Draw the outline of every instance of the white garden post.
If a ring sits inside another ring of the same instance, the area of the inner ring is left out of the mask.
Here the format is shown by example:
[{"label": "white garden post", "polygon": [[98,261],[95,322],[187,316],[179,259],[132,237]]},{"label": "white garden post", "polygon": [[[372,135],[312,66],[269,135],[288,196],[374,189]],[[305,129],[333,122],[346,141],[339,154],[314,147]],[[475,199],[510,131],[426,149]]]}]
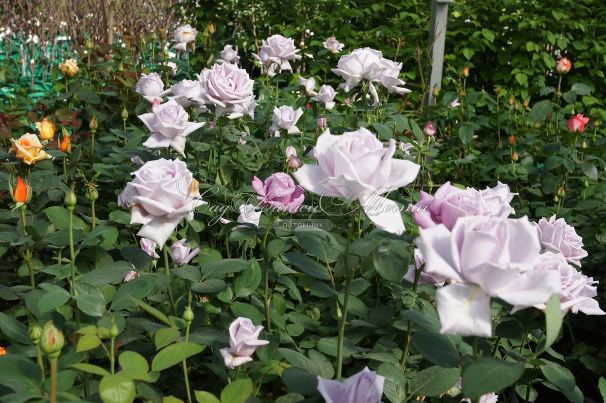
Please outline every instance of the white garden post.
[{"label": "white garden post", "polygon": [[432,14],[430,26],[430,33],[429,44],[431,52],[431,70],[428,103],[431,106],[435,105],[436,101],[434,94],[434,88],[442,89],[441,88],[445,41],[448,13],[448,4],[453,0],[433,0],[432,5]]}]

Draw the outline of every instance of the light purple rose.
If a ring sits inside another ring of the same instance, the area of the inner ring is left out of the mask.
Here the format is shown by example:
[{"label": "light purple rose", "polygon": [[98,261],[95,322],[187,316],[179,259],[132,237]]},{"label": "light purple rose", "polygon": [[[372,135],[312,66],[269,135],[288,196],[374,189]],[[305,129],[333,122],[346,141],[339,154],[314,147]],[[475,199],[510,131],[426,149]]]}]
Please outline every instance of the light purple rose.
[{"label": "light purple rose", "polygon": [[333,36],[332,36],[328,38],[323,42],[323,46],[332,53],[338,53],[343,49],[345,45],[341,43]]},{"label": "light purple rose", "polygon": [[[498,395],[494,393],[489,393],[479,397],[478,403],[497,403],[498,401]],[[465,402],[466,403],[472,403],[472,400],[468,398],[465,398],[460,401],[461,403]]]},{"label": "light purple rose", "polygon": [[383,67],[381,63],[382,57],[382,52],[369,48],[360,48],[347,55],[342,56],[339,60],[336,68],[331,70],[336,74],[343,78],[345,82],[341,84],[346,93],[361,83],[362,80],[368,80],[372,86],[372,82],[379,80]]},{"label": "light purple rose", "polygon": [[198,79],[202,85],[203,89],[202,99],[206,103],[214,104],[216,118],[227,114],[229,119],[233,119],[248,115],[254,118],[255,101],[253,91],[254,82],[249,76],[246,70],[238,68],[236,65],[227,63],[213,65],[210,69],[205,69],[198,75]]},{"label": "light purple rose", "polygon": [[538,226],[542,244],[545,249],[561,254],[570,262],[580,266],[580,260],[586,257],[588,254],[583,248],[582,238],[578,235],[573,227],[567,224],[563,218],[557,219],[554,214],[549,220],[542,218],[538,221]]},{"label": "light purple rose", "polygon": [[154,72],[149,74],[142,74],[136,85],[135,90],[134,91],[141,95],[152,104],[155,100],[162,102],[162,97],[168,92],[164,90],[164,84],[159,74]]},{"label": "light purple rose", "polygon": [[263,40],[258,55],[253,54],[253,57],[261,62],[268,69],[267,72],[269,76],[274,76],[276,68],[278,68],[280,72],[285,71],[293,71],[289,61],[301,59],[301,55],[298,55],[299,49],[296,48],[293,39],[285,37],[281,35],[273,35],[265,40]]},{"label": "light purple rose", "polygon": [[196,80],[189,80],[185,79],[170,87],[169,91],[174,95],[170,98],[176,101],[180,105],[186,108],[190,106],[195,103],[195,100],[200,99],[203,91],[203,89],[200,82]]},{"label": "light purple rose", "polygon": [[325,197],[338,197],[353,201],[358,200],[369,218],[379,228],[392,233],[401,234],[405,231],[399,205],[381,195],[407,185],[413,181],[417,175],[420,167],[412,161],[393,159],[396,148],[396,141],[392,139],[387,147],[365,128],[337,136],[331,135],[328,129],[318,138],[313,154],[318,161],[317,165],[305,164],[293,174],[298,182],[307,190]]},{"label": "light purple rose", "polygon": [[420,199],[417,204],[409,206],[408,210],[416,224],[423,228],[428,228],[443,223],[448,229],[452,229],[458,218],[468,216],[484,216],[507,217],[515,211],[509,204],[513,198],[514,194],[510,192],[508,185],[498,182],[497,186],[480,191],[472,188],[462,189],[453,186],[447,181],[436,192],[434,196],[428,194],[422,191],[420,193]]},{"label": "light purple rose", "polygon": [[414,148],[413,144],[401,141],[400,140],[399,147],[406,155],[409,155],[412,148]]},{"label": "light purple rose", "polygon": [[249,224],[258,227],[260,219],[262,212],[260,211],[256,211],[256,206],[249,204],[242,204],[239,208],[240,213],[236,221],[241,224]]},{"label": "light purple rose", "polygon": [[233,49],[232,45],[226,44],[220,54],[220,60],[227,63],[237,64],[239,62],[240,58],[236,50]]},{"label": "light purple rose", "polygon": [[163,104],[153,107],[153,112],[137,116],[151,132],[151,136],[142,144],[149,148],[164,148],[171,147],[185,158],[185,151],[186,137],[194,131],[202,127],[206,123],[200,122],[188,122],[189,116],[181,105],[180,105],[172,99]]},{"label": "light purple rose", "polygon": [[230,326],[229,329],[230,339],[229,337],[230,347],[221,349],[220,352],[224,360],[225,365],[231,369],[248,362],[252,362],[252,356],[257,348],[267,345],[270,342],[266,340],[259,340],[259,336],[264,326],[255,326],[249,318],[238,317]]},{"label": "light purple rose", "polygon": [[143,224],[143,226],[136,235],[153,240],[161,250],[165,243],[182,219],[192,220],[194,216],[194,209],[206,202],[201,201],[198,183],[183,161],[175,160],[158,159],[146,163],[139,169],[132,173],[134,179],[128,183],[119,198],[123,206],[131,208],[131,224]]},{"label": "light purple rose", "polygon": [[317,389],[327,403],[380,403],[383,392],[385,378],[365,367],[363,370],[341,382],[334,380],[330,380],[324,379],[318,376],[318,384]]},{"label": "light purple rose", "polygon": [[157,245],[155,241],[145,238],[141,238],[140,241],[140,248],[147,254],[154,259],[159,259],[160,257],[157,253],[156,251]]},{"label": "light purple rose", "polygon": [[[599,306],[598,302],[594,299],[597,295],[597,286],[598,282],[580,272],[574,267],[568,263],[564,257],[560,253],[546,252],[539,257],[532,270],[540,272],[545,271],[557,271],[560,275],[560,280],[561,288],[559,294],[560,303],[563,314],[569,311],[576,314],[582,312],[588,315],[602,315],[606,314]],[[543,310],[546,308],[545,304],[538,304],[534,307]],[[513,311],[519,310],[521,308],[516,306]]]},{"label": "light purple rose", "polygon": [[295,184],[292,178],[286,173],[279,172],[273,174],[263,182],[254,175],[252,186],[258,196],[257,197],[263,207],[273,207],[276,211],[293,213],[297,212],[304,200],[304,189],[300,186]]},{"label": "light purple rose", "polygon": [[309,78],[305,79],[307,78],[300,77],[298,82],[300,86],[304,86],[306,92],[308,96],[313,96],[317,94],[315,91],[316,81],[313,77]]},{"label": "light purple rose", "polygon": [[[415,271],[421,269],[425,263],[425,260],[421,252],[418,248],[415,248],[413,256],[415,264],[408,267],[408,270],[404,277],[405,280],[411,283],[414,283],[415,275]],[[428,274],[425,270],[421,270],[419,277],[418,284],[434,284],[439,286],[443,286],[448,279],[442,276],[433,274]]]},{"label": "light purple rose", "polygon": [[184,239],[176,241],[170,246],[172,261],[178,265],[188,264],[193,258],[199,254],[201,248],[197,247],[193,250],[184,244],[188,241]]},{"label": "light purple rose", "polygon": [[183,51],[187,51],[187,43],[194,42],[197,36],[198,32],[195,28],[192,28],[189,24],[180,26],[175,30],[174,35],[174,41],[176,42],[175,49]]},{"label": "light purple rose", "polygon": [[297,152],[295,147],[293,146],[288,146],[285,151],[285,155],[287,159],[294,158],[292,157],[297,157]]},{"label": "light purple rose", "polygon": [[332,110],[335,105],[334,99],[336,95],[334,88],[329,85],[322,85],[318,93],[314,95],[312,99],[316,101],[324,103],[326,110]]},{"label": "light purple rose", "polygon": [[391,60],[384,58],[381,59],[382,70],[380,75],[379,80],[383,86],[387,89],[389,93],[395,93],[401,95],[412,92],[410,90],[401,86],[405,85],[404,81],[398,78],[402,67],[402,63],[397,63]]},{"label": "light purple rose", "polygon": [[298,121],[303,114],[302,108],[295,110],[290,106],[281,106],[279,107],[275,107],[273,112],[272,119],[272,124],[269,130],[273,132],[277,130],[282,129],[286,130],[288,134],[300,134],[300,131],[296,125]]},{"label": "light purple rose", "polygon": [[127,272],[123,280],[125,282],[129,282],[134,280],[139,277],[140,277],[141,274],[139,272],[132,270],[128,272]]},{"label": "light purple rose", "polygon": [[553,293],[560,292],[560,274],[555,270],[535,271],[531,270],[539,259],[541,248],[538,230],[527,218],[511,219],[489,216],[471,216],[458,219],[451,231],[443,224],[420,230],[420,236],[417,240],[417,245],[426,261],[424,270],[431,275],[440,275],[454,282],[436,291],[436,301],[441,323],[441,332],[464,336],[482,336],[492,336],[490,298],[499,298],[521,309],[545,303]]}]

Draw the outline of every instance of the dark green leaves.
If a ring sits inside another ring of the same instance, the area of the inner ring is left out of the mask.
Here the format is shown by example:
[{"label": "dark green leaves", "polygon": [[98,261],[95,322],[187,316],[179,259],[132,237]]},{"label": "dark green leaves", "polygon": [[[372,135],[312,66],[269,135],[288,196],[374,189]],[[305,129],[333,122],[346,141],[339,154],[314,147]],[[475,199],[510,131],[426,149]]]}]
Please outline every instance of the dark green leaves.
[{"label": "dark green leaves", "polygon": [[445,367],[457,367],[459,364],[460,357],[456,347],[449,337],[445,335],[437,333],[423,331],[413,334],[412,341],[414,347],[418,352],[422,354],[424,358],[435,364]]},{"label": "dark green leaves", "polygon": [[492,392],[498,392],[502,389],[512,384],[520,378],[524,372],[524,364],[511,362],[488,357],[483,357],[466,366],[463,371],[462,379],[463,387],[463,395],[472,398],[477,398],[484,394]]}]

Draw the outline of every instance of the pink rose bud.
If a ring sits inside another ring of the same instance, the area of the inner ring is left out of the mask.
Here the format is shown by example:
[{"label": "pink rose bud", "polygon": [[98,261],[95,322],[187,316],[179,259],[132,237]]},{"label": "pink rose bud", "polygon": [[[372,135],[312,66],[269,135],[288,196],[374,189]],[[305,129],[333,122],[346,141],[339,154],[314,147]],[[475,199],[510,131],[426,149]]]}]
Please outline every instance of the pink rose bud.
[{"label": "pink rose bud", "polygon": [[225,365],[231,369],[248,362],[252,361],[252,356],[257,348],[267,345],[270,342],[266,340],[259,340],[259,335],[264,326],[255,326],[249,318],[239,317],[229,327],[229,336],[230,347],[221,349],[220,352],[224,360]]},{"label": "pink rose bud", "polygon": [[215,121],[211,121],[210,123],[209,121],[209,128],[211,128],[212,129],[217,127],[216,123]]},{"label": "pink rose bud", "polygon": [[433,137],[436,133],[436,129],[431,121],[428,121],[424,127],[423,129],[423,133],[428,136]]},{"label": "pink rose bud", "polygon": [[287,164],[289,168],[294,169],[298,169],[301,165],[300,161],[296,156],[288,159]]},{"label": "pink rose bud", "polygon": [[192,250],[191,248],[185,245],[186,241],[187,240],[183,239],[173,243],[170,249],[172,259],[177,265],[181,265],[189,263],[193,258],[199,254],[200,248],[198,247]]},{"label": "pink rose bud", "polygon": [[585,129],[586,124],[588,123],[590,119],[586,117],[582,114],[577,114],[577,115],[570,117],[566,123],[566,125],[569,131],[575,133],[573,132],[583,133]]},{"label": "pink rose bud", "polygon": [[290,146],[286,148],[285,153],[287,159],[289,159],[293,157],[297,157],[297,152],[295,148],[296,147]]},{"label": "pink rose bud", "polygon": [[145,238],[141,238],[140,242],[140,246],[142,250],[154,259],[159,259],[160,256],[156,253],[156,248],[157,246],[155,242],[149,239]]},{"label": "pink rose bud", "polygon": [[140,275],[140,273],[136,271],[132,270],[125,275],[123,282],[129,282],[139,277]]},{"label": "pink rose bud", "polygon": [[558,61],[556,67],[557,72],[560,74],[567,74],[571,69],[572,64],[570,60],[565,57],[561,57]]},{"label": "pink rose bud", "polygon": [[369,402],[380,402],[383,392],[385,378],[372,371],[365,367],[363,370],[341,382],[334,380],[330,380],[318,377],[318,382],[317,389],[327,403],[346,403]]},{"label": "pink rose bud", "polygon": [[318,129],[323,129],[327,127],[327,121],[325,117],[323,115],[316,120],[316,125]]},{"label": "pink rose bud", "polygon": [[278,211],[286,211],[292,213],[296,213],[304,200],[304,189],[300,186],[295,184],[292,178],[286,173],[279,172],[272,175],[264,181],[254,176],[252,183],[253,188],[257,194],[257,197],[262,207],[272,207]]}]

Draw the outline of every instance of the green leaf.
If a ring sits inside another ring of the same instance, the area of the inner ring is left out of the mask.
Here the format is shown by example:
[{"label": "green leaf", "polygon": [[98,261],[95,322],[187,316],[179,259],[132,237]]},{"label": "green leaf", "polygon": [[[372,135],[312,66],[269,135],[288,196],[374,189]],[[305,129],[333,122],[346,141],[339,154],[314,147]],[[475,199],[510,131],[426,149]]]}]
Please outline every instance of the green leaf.
[{"label": "green leaf", "polygon": [[41,293],[43,294],[36,299],[35,304],[36,304],[38,313],[41,315],[47,312],[53,311],[58,307],[66,303],[70,298],[69,292],[62,288],[58,286],[51,284],[46,283],[39,286],[47,292]]},{"label": "green leaf", "polygon": [[97,375],[104,376],[111,375],[108,371],[103,368],[99,366],[87,363],[76,363],[78,364],[73,364],[71,367],[84,372],[91,373]]},{"label": "green leaf", "polygon": [[317,376],[311,374],[304,370],[297,367],[290,367],[282,370],[281,379],[287,387],[289,392],[299,393],[306,396],[317,394]]},{"label": "green leaf", "polygon": [[111,249],[115,243],[118,236],[118,230],[113,227],[103,226],[99,226],[88,233],[82,242],[82,245],[87,246],[100,246],[105,249]]},{"label": "green leaf", "polygon": [[156,331],[154,337],[154,341],[156,349],[158,350],[172,343],[177,340],[180,336],[180,332],[175,328],[161,328]]},{"label": "green leaf", "polygon": [[179,343],[173,344],[166,347],[155,355],[152,361],[152,370],[159,372],[173,366],[190,357],[203,351],[204,350],[204,346],[188,342],[181,342]]},{"label": "green leaf", "polygon": [[263,319],[261,312],[257,308],[250,304],[236,301],[237,302],[232,303],[230,307],[231,310],[235,316],[248,318],[256,325],[260,325]]},{"label": "green leaf", "polygon": [[235,273],[244,271],[250,268],[251,262],[246,260],[238,259],[223,259],[208,262],[202,265],[201,269],[202,275],[208,278],[219,278],[231,273]]},{"label": "green leaf", "polygon": [[204,391],[194,391],[194,394],[196,399],[198,403],[221,403],[221,401],[211,393]]},{"label": "green leaf", "polygon": [[384,387],[384,394],[392,403],[399,403],[405,401],[407,378],[404,372],[399,365],[395,365],[384,361],[377,369],[377,373],[385,378]]},{"label": "green leaf", "polygon": [[540,347],[540,351],[545,351],[557,340],[562,326],[562,318],[563,318],[558,294],[553,294],[547,302],[545,311],[546,325],[546,333],[545,342]]},{"label": "green leaf", "polygon": [[590,87],[585,84],[581,83],[574,83],[571,88],[571,91],[573,91],[579,95],[582,96],[589,95],[592,91]]},{"label": "green leaf", "polygon": [[203,294],[214,293],[220,292],[224,289],[226,285],[224,280],[220,279],[210,278],[198,283],[192,284],[191,289],[192,291]]},{"label": "green leaf", "polygon": [[78,339],[76,351],[78,352],[87,351],[93,349],[97,347],[101,344],[101,339],[96,335],[90,334],[86,334],[79,337]]},{"label": "green leaf", "polygon": [[149,314],[159,320],[163,322],[167,325],[171,327],[175,326],[169,319],[167,316],[157,309],[146,303],[138,299],[130,297],[135,303]]},{"label": "green leaf", "polygon": [[99,393],[101,398],[104,403],[129,403],[133,402],[136,396],[136,388],[134,382],[124,374],[117,374],[103,377],[99,385]]},{"label": "green leaf", "polygon": [[548,114],[553,111],[552,104],[551,100],[542,100],[533,105],[532,110],[531,108],[530,116],[534,122],[538,122],[542,121],[546,119]]},{"label": "green leaf", "polygon": [[101,264],[97,269],[92,270],[78,278],[78,280],[93,285],[116,284],[121,283],[127,273],[133,269],[132,265],[128,262],[124,261],[116,261]]},{"label": "green leaf", "polygon": [[130,351],[125,351],[120,354],[119,359],[119,363],[122,371],[126,374],[133,379],[142,380],[146,379],[149,371],[149,367],[146,359],[138,353]]},{"label": "green leaf", "polygon": [[457,383],[460,377],[460,368],[445,368],[437,366],[432,366],[414,374],[410,386],[410,395],[436,396],[445,392]]},{"label": "green leaf", "polygon": [[601,396],[604,402],[606,402],[606,380],[604,377],[600,377],[598,385]]},{"label": "green leaf", "polygon": [[28,331],[27,327],[20,322],[16,320],[12,317],[0,311],[0,330],[10,339],[19,343],[24,344],[31,344],[31,341],[28,335]]},{"label": "green leaf", "polygon": [[244,379],[238,379],[232,382],[225,387],[221,393],[221,403],[242,403],[252,395],[254,386],[252,380],[246,378]]},{"label": "green leaf", "polygon": [[302,248],[309,254],[317,258],[326,263],[331,263],[335,262],[343,250],[343,246],[337,242],[336,238],[330,233],[321,229],[296,228],[294,232]]},{"label": "green leaf", "polygon": [[471,124],[463,124],[459,127],[458,134],[459,138],[464,145],[469,145],[473,139],[474,132],[473,127]]},{"label": "green leaf", "polygon": [[[60,230],[69,228],[69,211],[65,208],[61,206],[52,206],[54,207],[49,207],[43,210],[46,215],[56,228]],[[82,219],[74,215],[73,218],[73,228],[81,230],[86,231],[88,227],[87,226]]]},{"label": "green leaf", "polygon": [[303,272],[313,277],[323,280],[329,280],[331,277],[328,271],[328,269],[309,257],[297,251],[290,251],[284,254],[284,256],[288,261],[292,265],[293,265]]},{"label": "green leaf", "polygon": [[0,358],[0,378],[2,386],[8,387],[16,391],[38,390],[42,381],[42,376],[40,368],[35,362],[20,355],[14,355],[8,354]]},{"label": "green leaf", "polygon": [[373,255],[373,266],[379,275],[386,280],[397,283],[401,283],[406,272],[410,258],[410,256],[406,248],[407,244],[401,241],[396,241],[380,245]]},{"label": "green leaf", "polygon": [[571,401],[577,403],[583,403],[583,396],[576,385],[574,376],[570,370],[553,362],[547,362],[547,364],[540,367],[541,371],[547,380],[550,382]]},{"label": "green leaf", "polygon": [[99,317],[103,316],[106,312],[105,299],[101,291],[95,286],[82,282],[77,281],[76,284],[76,296],[73,298],[76,300],[78,308],[87,315]]},{"label": "green leaf", "polygon": [[590,180],[597,181],[598,179],[598,170],[596,166],[592,163],[586,161],[581,164],[581,169],[584,175],[586,175]]},{"label": "green leaf", "polygon": [[262,278],[262,272],[260,267],[258,263],[253,262],[250,269],[245,271],[235,280],[234,287],[234,292],[237,297],[241,298],[246,297],[252,294],[257,288],[261,282]]},{"label": "green leaf", "polygon": [[462,51],[463,56],[469,61],[473,56],[475,52],[475,51],[469,48],[463,48]]},{"label": "green leaf", "polygon": [[412,341],[413,345],[418,352],[422,354],[424,358],[437,365],[444,367],[456,367],[459,365],[460,357],[456,347],[449,337],[442,334],[431,332],[422,331],[413,334]]},{"label": "green leaf", "polygon": [[502,389],[514,383],[521,377],[524,372],[524,365],[521,363],[510,362],[488,357],[483,357],[471,363],[464,368],[462,379],[463,387],[463,395],[470,398],[479,398],[481,395],[492,392],[498,392]]},{"label": "green leaf", "polygon": [[156,275],[144,274],[143,275],[130,282],[121,284],[113,298],[111,306],[112,310],[119,310],[129,308],[137,303],[133,297],[139,299],[147,296],[151,293],[155,286],[157,279]]}]

